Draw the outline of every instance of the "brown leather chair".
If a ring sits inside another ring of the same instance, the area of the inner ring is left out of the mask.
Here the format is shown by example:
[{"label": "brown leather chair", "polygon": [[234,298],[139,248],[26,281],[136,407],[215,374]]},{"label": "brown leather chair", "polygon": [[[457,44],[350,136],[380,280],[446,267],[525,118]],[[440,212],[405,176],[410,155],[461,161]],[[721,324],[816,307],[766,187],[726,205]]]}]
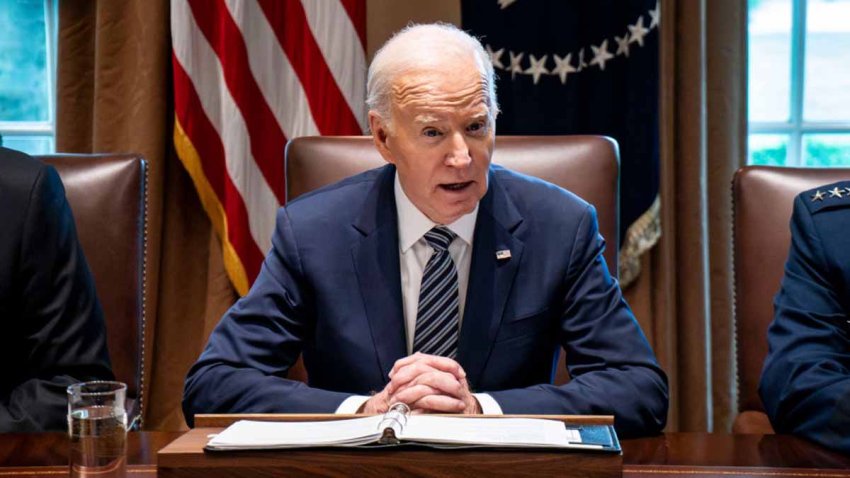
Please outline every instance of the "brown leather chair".
[{"label": "brown leather chair", "polygon": [[767,329],[773,318],[773,299],[779,289],[790,244],[790,219],[795,196],[803,191],[850,177],[850,169],[813,169],[755,166],[738,169],[733,180],[734,246],[736,358],[738,385],[738,413],[733,424],[733,433],[774,433],[765,411],[757,390],[764,361],[767,354]]},{"label": "brown leather chair", "polygon": [[[604,257],[611,273],[616,276],[617,271],[619,203],[619,171],[618,146],[612,139],[598,136],[551,136],[523,137],[497,136],[493,162],[518,172],[540,178],[570,190],[596,207],[600,232],[607,241]],[[287,144],[286,155],[287,200],[292,200],[303,194],[353,175],[385,164],[369,136],[350,137],[305,137],[294,139]],[[554,383],[561,384],[570,380],[563,360],[559,359]],[[300,360],[290,371],[290,378],[305,380],[306,374]]]},{"label": "brown leather chair", "polygon": [[89,266],[93,274],[97,293],[105,315],[108,345],[112,367],[117,380],[127,383],[128,423],[140,426],[144,402],[143,359],[147,311],[144,299],[147,229],[146,163],[139,155],[50,155],[37,158],[55,167],[64,185],[66,195],[74,216],[78,235]]}]

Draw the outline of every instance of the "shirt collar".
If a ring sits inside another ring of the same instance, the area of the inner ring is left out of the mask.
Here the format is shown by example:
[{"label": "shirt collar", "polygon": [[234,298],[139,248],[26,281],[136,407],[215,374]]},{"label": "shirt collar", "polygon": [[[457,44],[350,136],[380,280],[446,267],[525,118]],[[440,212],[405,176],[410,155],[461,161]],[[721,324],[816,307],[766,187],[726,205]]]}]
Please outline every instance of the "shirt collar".
[{"label": "shirt collar", "polygon": [[[431,229],[439,224],[433,222],[412,203],[401,186],[400,181],[396,172],[394,183],[394,188],[399,228],[399,243],[402,253],[405,253]],[[446,226],[468,245],[472,244],[478,209],[477,203],[474,210]]]}]

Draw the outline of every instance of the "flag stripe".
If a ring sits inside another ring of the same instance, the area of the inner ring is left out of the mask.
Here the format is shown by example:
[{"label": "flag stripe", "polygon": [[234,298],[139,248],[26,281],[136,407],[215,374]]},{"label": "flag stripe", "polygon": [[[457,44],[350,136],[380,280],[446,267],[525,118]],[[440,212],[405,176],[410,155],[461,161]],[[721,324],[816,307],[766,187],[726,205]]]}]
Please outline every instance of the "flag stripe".
[{"label": "flag stripe", "polygon": [[319,130],[312,117],[305,92],[289,60],[278,42],[274,33],[265,16],[256,2],[243,2],[239,0],[225,0],[230,13],[242,32],[246,44],[251,70],[284,135],[290,138],[319,135]]},{"label": "flag stripe", "polygon": [[[252,282],[259,271],[259,266],[262,262],[262,253],[250,237],[236,232],[248,229],[248,212],[240,195],[230,178],[225,172],[224,148],[215,129],[204,113],[201,102],[181,65],[174,55],[173,60],[175,96],[175,113],[179,124],[199,156],[205,159],[200,164],[207,182],[218,198],[226,198],[222,207],[230,225],[223,224],[220,233],[240,257],[248,258],[242,265],[247,280]],[[239,275],[234,271],[229,271],[233,280],[233,275]],[[236,278],[235,283],[242,278]]]},{"label": "flag stripe", "polygon": [[200,99],[203,111],[223,144],[226,170],[249,212],[248,219],[250,233],[260,250],[265,252],[270,249],[275,217],[274,212],[280,204],[257,166],[250,152],[248,134],[245,123],[239,110],[225,85],[221,64],[197,26],[187,3],[177,0],[172,5],[172,16],[182,19],[182,28],[172,31],[175,56],[184,69]]},{"label": "flag stripe", "polygon": [[[334,1],[301,0],[305,15],[311,31],[332,75],[344,96],[351,111],[359,111],[364,103],[366,86],[365,55],[363,45],[359,42],[351,40],[358,37],[350,17],[341,3]],[[357,118],[361,130],[366,131],[366,115]]]},{"label": "flag stripe", "polygon": [[244,296],[262,268],[263,254],[271,248],[271,238],[275,230],[276,209],[285,201],[284,152],[287,138],[323,134],[361,134],[365,126],[365,0],[324,0],[306,3],[309,12],[299,0],[171,0],[171,17],[174,72],[175,122],[173,138],[177,154],[192,178],[206,212],[222,241],[224,266],[238,293]]},{"label": "flag stripe", "polygon": [[313,117],[322,135],[349,134],[353,131],[362,131],[355,116],[349,108],[347,101],[337,85],[306,22],[306,15],[300,2],[292,1],[258,0],[263,11],[305,89]]},{"label": "flag stripe", "polygon": [[[251,152],[271,189],[281,205],[285,200],[285,183],[282,156],[286,142],[285,138],[274,115],[269,108],[250,70],[247,50],[241,33],[222,0],[188,0],[198,26],[217,55],[221,65],[227,87],[241,113],[248,131]],[[280,159],[274,162],[270,158]]]},{"label": "flag stripe", "polygon": [[359,38],[362,48],[365,50],[367,44],[366,35],[366,3],[362,0],[340,0],[350,19]]}]

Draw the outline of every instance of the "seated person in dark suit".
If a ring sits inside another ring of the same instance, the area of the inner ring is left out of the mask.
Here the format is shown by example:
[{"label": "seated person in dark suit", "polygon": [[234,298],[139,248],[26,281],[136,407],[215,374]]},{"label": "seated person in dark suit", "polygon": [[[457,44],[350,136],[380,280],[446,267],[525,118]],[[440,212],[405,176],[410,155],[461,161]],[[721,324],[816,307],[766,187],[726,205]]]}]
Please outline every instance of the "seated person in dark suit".
[{"label": "seated person in dark suit", "polygon": [[781,288],[775,299],[775,317],[768,331],[769,351],[761,378],[760,395],[776,432],[796,434],[836,450],[850,453],[850,181],[843,181],[802,193],[796,197],[791,222],[791,244]]},{"label": "seated person in dark suit", "polygon": [[104,321],[91,276],[77,238],[74,222],[62,184],[55,170],[22,153],[0,147],[0,322],[3,332],[0,336],[0,432],[67,430],[67,385],[82,381],[113,378],[107,351]]},{"label": "seated person in dark suit", "polygon": [[[225,314],[186,380],[183,409],[190,424],[195,413],[250,412],[384,412],[391,403],[402,402],[421,412],[541,414],[612,414],[621,435],[651,434],[664,428],[668,405],[666,377],[605,264],[594,208],[573,194],[554,185],[491,165],[497,109],[492,62],[477,40],[449,25],[418,25],[399,33],[378,52],[370,67],[368,86],[369,121],[376,147],[389,164],[303,196],[279,210],[273,246],[252,289]],[[554,356],[560,346],[565,347],[572,381],[564,386],[551,385]],[[303,352],[310,385],[286,379],[287,372]]]}]

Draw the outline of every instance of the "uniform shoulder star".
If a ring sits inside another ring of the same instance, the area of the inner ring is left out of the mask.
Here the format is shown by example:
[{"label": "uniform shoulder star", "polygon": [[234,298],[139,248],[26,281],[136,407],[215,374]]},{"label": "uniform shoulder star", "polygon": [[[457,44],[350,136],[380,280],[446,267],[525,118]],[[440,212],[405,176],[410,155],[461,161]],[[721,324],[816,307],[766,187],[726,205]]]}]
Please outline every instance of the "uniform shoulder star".
[{"label": "uniform shoulder star", "polygon": [[530,67],[524,72],[533,76],[533,83],[536,85],[538,82],[541,75],[549,73],[545,66],[548,55],[544,55],[539,61],[534,55],[530,55]]},{"label": "uniform shoulder star", "polygon": [[637,21],[635,25],[627,25],[630,33],[630,39],[629,43],[637,42],[639,46],[643,46],[644,37],[646,36],[649,31],[648,29],[644,27],[643,20],[643,16],[640,16]]},{"label": "uniform shoulder star", "polygon": [[825,198],[825,194],[819,190],[817,190],[814,195],[813,194],[811,198],[812,202],[817,201],[821,201]]},{"label": "uniform shoulder star", "polygon": [[509,51],[510,63],[508,69],[511,73],[511,78],[513,79],[517,73],[523,73],[523,69],[521,63],[524,53],[522,52],[516,55],[511,51]]},{"label": "uniform shoulder star", "polygon": [[594,58],[590,62],[591,65],[599,65],[600,70],[604,71],[606,61],[607,61],[615,57],[608,50],[608,41],[606,38],[599,47],[590,45],[593,52]]},{"label": "uniform shoulder star", "polygon": [[554,58],[556,64],[555,68],[552,70],[552,74],[557,74],[561,80],[562,84],[565,84],[568,74],[577,72],[576,68],[573,67],[571,63],[571,58],[572,54],[568,53],[566,57],[562,58],[555,53]]},{"label": "uniform shoulder star", "polygon": [[832,197],[836,197],[841,198],[843,193],[841,189],[840,190],[837,186],[827,192],[831,193],[830,194],[830,198]]},{"label": "uniform shoulder star", "polygon": [[494,67],[500,69],[504,69],[504,65],[502,63],[500,59],[504,52],[504,47],[494,52],[491,48],[490,45],[486,45],[485,48],[490,57],[492,63]]}]

